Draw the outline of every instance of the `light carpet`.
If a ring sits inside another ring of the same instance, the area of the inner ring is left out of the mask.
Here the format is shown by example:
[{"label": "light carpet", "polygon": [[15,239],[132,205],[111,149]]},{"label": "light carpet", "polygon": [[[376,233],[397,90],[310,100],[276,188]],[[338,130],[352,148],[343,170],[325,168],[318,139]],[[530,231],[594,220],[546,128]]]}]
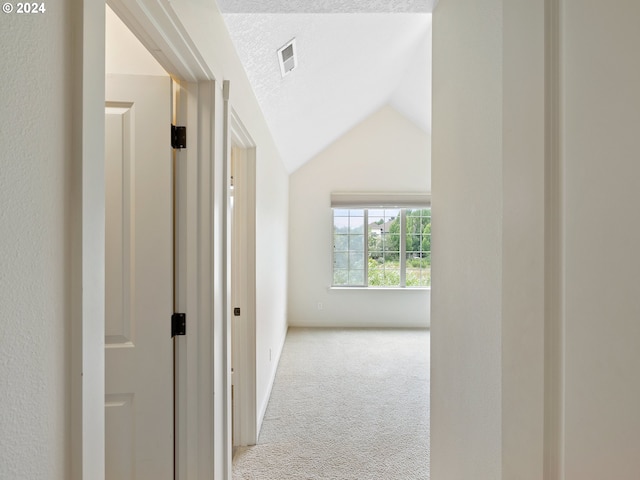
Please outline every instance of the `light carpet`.
[{"label": "light carpet", "polygon": [[240,448],[234,457],[233,480],[339,479],[429,480],[429,381],[430,340],[429,331],[424,329],[322,329],[290,328],[288,333],[257,446]]}]

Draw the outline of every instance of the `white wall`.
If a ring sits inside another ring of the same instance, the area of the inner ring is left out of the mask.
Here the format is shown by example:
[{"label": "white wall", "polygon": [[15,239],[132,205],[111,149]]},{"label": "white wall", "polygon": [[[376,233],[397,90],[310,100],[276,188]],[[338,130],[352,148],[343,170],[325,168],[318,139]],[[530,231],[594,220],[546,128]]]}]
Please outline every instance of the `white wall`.
[{"label": "white wall", "polygon": [[432,319],[432,473],[436,478],[521,479],[538,480],[544,476],[545,376],[545,186],[545,50],[544,4],[522,0],[506,2],[476,2],[441,0],[434,16],[433,220],[438,226],[433,235],[433,248],[439,252],[433,264]]},{"label": "white wall", "polygon": [[[386,106],[365,120],[291,175],[290,180],[289,221],[289,324],[296,326],[379,326],[424,327],[429,325],[430,290],[406,289],[400,290],[330,289],[332,274],[332,215],[330,205],[330,192],[429,192],[431,187],[430,156],[430,137],[391,107]],[[323,308],[318,310],[318,303],[322,303]]]},{"label": "white wall", "polygon": [[544,402],[543,391],[545,360],[544,340],[545,296],[545,272],[549,270],[545,264],[545,233],[548,229],[545,220],[545,175],[550,173],[545,164],[545,67],[544,3],[525,0],[512,0],[503,3],[502,66],[503,91],[502,120],[502,203],[502,371],[502,479],[537,480],[544,478],[543,466]]},{"label": "white wall", "polygon": [[47,4],[47,14],[2,14],[0,33],[0,111],[0,142],[2,149],[0,156],[0,313],[3,322],[0,343],[0,479],[43,478],[65,480],[70,478],[70,350],[71,272],[70,231],[71,111],[70,42],[72,25],[68,11],[70,0]]},{"label": "white wall", "polygon": [[563,152],[565,172],[565,305],[566,309],[565,370],[566,381],[565,426],[565,467],[567,480],[610,478],[625,480],[640,478],[640,335],[640,251],[640,225],[638,221],[638,182],[640,175],[638,135],[640,131],[640,58],[637,54],[640,37],[637,21],[640,17],[640,6],[637,2],[617,1],[599,7],[589,2],[569,0],[563,2],[564,8],[561,26],[563,49]]},{"label": "white wall", "polygon": [[[431,470],[437,479],[635,479],[640,476],[639,353],[640,280],[638,276],[640,228],[637,223],[638,142],[640,62],[635,52],[640,36],[634,20],[640,17],[640,6],[630,2],[615,2],[604,7],[575,0],[558,2],[492,1],[441,0],[434,15],[433,220],[438,226],[433,235],[434,256],[432,302],[432,375]],[[554,44],[554,19],[559,18],[559,42]],[[559,259],[555,261],[554,239],[562,241]],[[559,272],[563,283],[554,287],[554,272]],[[555,318],[556,298],[563,309]],[[561,114],[553,117],[556,100]],[[553,56],[560,53],[557,71]],[[553,86],[558,72],[559,92]],[[556,219],[561,229],[553,231]],[[556,162],[555,145],[560,146]]]},{"label": "white wall", "polygon": [[435,253],[432,264],[431,355],[431,476],[439,480],[496,480],[501,478],[502,420],[501,396],[502,257],[503,200],[502,195],[502,2],[498,0],[479,2],[471,0],[441,0],[433,15],[433,82],[432,219],[433,223],[432,246]]}]

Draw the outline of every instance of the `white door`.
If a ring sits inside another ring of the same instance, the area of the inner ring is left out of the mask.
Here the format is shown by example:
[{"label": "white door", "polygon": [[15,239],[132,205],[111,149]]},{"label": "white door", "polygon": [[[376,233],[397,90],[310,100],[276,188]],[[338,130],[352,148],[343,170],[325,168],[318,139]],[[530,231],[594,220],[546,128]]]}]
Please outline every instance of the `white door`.
[{"label": "white door", "polygon": [[106,83],[106,288],[105,348],[106,396],[105,424],[106,436],[106,480],[170,480],[174,479],[173,345],[170,328],[170,318],[173,306],[173,202],[172,153],[170,145],[171,103],[171,77],[108,75]]}]

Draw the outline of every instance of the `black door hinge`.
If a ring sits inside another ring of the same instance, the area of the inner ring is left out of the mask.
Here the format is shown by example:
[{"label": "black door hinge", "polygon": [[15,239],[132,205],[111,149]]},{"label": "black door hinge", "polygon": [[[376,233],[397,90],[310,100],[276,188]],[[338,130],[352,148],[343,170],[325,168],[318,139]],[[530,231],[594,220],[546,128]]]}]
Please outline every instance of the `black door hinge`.
[{"label": "black door hinge", "polygon": [[172,148],[177,149],[181,149],[186,148],[186,126],[179,126],[171,125],[171,144]]},{"label": "black door hinge", "polygon": [[182,313],[174,313],[171,317],[171,337],[178,335],[186,335],[186,314]]}]

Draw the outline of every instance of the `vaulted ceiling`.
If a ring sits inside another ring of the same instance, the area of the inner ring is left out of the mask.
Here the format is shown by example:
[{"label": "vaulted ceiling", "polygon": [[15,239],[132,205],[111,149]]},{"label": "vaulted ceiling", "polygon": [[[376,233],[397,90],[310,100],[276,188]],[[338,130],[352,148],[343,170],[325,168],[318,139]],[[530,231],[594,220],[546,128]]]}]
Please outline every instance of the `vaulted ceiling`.
[{"label": "vaulted ceiling", "polygon": [[[389,104],[426,132],[430,133],[431,87],[431,15],[434,0],[352,0],[218,0],[218,4],[287,169],[291,172],[298,168],[381,107]],[[278,61],[277,50],[294,37],[296,41],[298,67],[282,78]]]}]

